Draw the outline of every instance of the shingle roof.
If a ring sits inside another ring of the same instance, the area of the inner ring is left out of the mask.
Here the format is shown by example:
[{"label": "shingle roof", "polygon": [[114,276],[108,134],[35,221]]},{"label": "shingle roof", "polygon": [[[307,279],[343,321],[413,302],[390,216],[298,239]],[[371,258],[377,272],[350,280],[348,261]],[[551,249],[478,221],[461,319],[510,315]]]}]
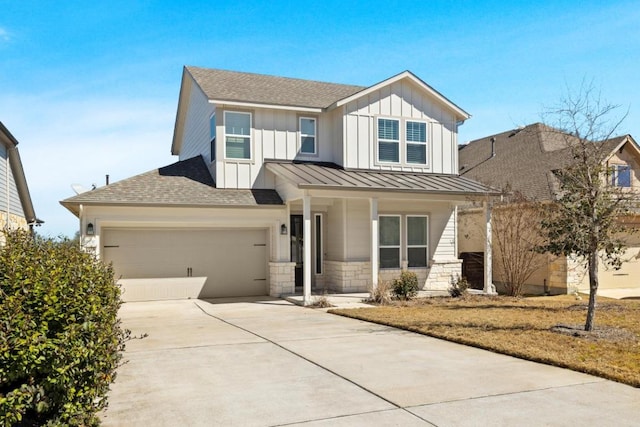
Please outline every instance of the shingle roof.
[{"label": "shingle roof", "polygon": [[325,108],[337,101],[365,89],[365,87],[274,76],[189,66],[185,67],[209,99],[261,104],[316,108]]},{"label": "shingle roof", "polygon": [[77,215],[79,204],[108,205],[211,206],[240,206],[283,205],[282,200],[275,190],[261,189],[218,189],[201,155],[156,169],[64,200],[60,203]]},{"label": "shingle roof", "polygon": [[269,160],[266,164],[267,169],[302,189],[334,189],[368,191],[384,191],[460,195],[498,194],[495,190],[470,179],[456,175],[448,175],[417,173],[382,171],[359,169],[345,169],[333,163],[292,162]]},{"label": "shingle roof", "polygon": [[[553,172],[569,165],[573,160],[569,142],[574,137],[562,133],[541,123],[536,123],[522,128],[508,131],[472,141],[459,149],[460,174],[496,188],[508,188],[521,192],[525,197],[535,200],[552,200],[557,192],[557,182]],[[628,136],[622,136],[606,140],[603,149],[612,151]],[[495,138],[494,148],[495,156],[491,155],[491,138]]]}]

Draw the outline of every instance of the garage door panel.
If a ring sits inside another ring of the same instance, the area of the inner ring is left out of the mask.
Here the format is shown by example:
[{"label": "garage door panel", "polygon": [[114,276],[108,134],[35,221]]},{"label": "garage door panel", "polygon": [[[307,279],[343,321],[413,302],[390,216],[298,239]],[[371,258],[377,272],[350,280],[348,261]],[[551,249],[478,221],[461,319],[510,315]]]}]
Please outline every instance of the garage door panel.
[{"label": "garage door panel", "polygon": [[[117,278],[123,278],[129,285],[136,282],[129,279],[170,278],[185,278],[190,270],[193,277],[207,277],[198,293],[190,297],[209,298],[219,297],[264,295],[268,293],[267,246],[267,230],[242,229],[238,230],[151,230],[129,229],[105,229],[103,235],[103,260],[113,263]],[[146,279],[145,291],[146,299],[155,299],[153,287],[149,286]],[[167,289],[158,290],[158,295],[168,295]],[[161,280],[162,286],[170,286],[170,282]],[[187,282],[181,279],[175,281],[176,285]]]},{"label": "garage door panel", "polygon": [[628,247],[625,251],[622,257],[624,261],[620,270],[608,269],[601,261],[599,267],[599,288],[602,289],[629,288],[640,287],[640,247]]}]

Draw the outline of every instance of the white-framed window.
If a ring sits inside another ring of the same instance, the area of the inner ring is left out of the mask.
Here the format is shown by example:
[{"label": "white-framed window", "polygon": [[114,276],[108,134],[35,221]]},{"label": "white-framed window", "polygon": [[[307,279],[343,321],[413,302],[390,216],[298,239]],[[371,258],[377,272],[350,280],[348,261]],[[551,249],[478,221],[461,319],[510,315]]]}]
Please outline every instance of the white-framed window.
[{"label": "white-framed window", "polygon": [[378,118],[378,161],[383,162],[398,163],[400,160],[400,121],[396,119],[382,118]]},{"label": "white-framed window", "polygon": [[611,179],[611,186],[630,188],[631,186],[631,170],[629,165],[614,165],[610,167]]},{"label": "white-framed window", "polygon": [[216,115],[214,111],[210,117],[209,121],[210,129],[210,156],[212,162],[216,159]]},{"label": "white-framed window", "polygon": [[225,158],[234,159],[251,159],[251,125],[252,117],[251,113],[246,112],[224,111],[225,139]]},{"label": "white-framed window", "polygon": [[422,215],[407,215],[406,220],[407,221],[406,228],[407,256],[408,267],[428,267],[428,216]]},{"label": "white-framed window", "polygon": [[427,164],[427,123],[420,121],[406,121],[406,162],[412,164]]},{"label": "white-framed window", "polygon": [[300,153],[305,154],[309,154],[313,155],[317,154],[317,123],[316,118],[306,117],[300,117],[299,120],[300,149]]},{"label": "white-framed window", "polygon": [[379,215],[378,219],[379,225],[379,261],[381,269],[389,268],[400,269],[401,255],[401,215]]},{"label": "white-framed window", "polygon": [[322,214],[314,214],[315,236],[315,274],[320,276],[323,272],[323,256],[322,219]]}]

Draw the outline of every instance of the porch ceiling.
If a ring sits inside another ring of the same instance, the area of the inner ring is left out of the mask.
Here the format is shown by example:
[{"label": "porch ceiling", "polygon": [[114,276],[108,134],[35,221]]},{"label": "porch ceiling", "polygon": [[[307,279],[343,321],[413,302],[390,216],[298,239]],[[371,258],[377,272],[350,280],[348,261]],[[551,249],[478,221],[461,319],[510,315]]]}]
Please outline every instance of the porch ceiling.
[{"label": "porch ceiling", "polygon": [[424,173],[383,171],[360,169],[345,169],[333,163],[307,163],[269,160],[264,162],[268,170],[301,189],[326,189],[372,191],[383,191],[454,195],[498,195],[499,191],[462,176]]}]

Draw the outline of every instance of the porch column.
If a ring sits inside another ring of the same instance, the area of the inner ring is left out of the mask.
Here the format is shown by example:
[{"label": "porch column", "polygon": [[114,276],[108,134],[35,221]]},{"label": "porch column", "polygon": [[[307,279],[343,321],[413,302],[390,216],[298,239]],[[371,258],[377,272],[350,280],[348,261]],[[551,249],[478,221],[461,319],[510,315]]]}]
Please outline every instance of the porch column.
[{"label": "porch column", "polygon": [[311,203],[311,197],[306,194],[303,198],[303,234],[304,238],[303,245],[304,258],[303,263],[303,303],[305,306],[311,304],[311,226],[311,211],[310,207]]},{"label": "porch column", "polygon": [[484,287],[483,291],[486,295],[492,293],[492,229],[491,219],[492,217],[492,205],[490,201],[484,202],[486,227],[486,236],[484,256]]},{"label": "porch column", "polygon": [[379,252],[378,248],[379,242],[378,211],[378,199],[374,198],[370,198],[371,235],[371,252],[370,256],[371,268],[371,285],[372,289],[376,289],[378,285],[379,267]]}]

